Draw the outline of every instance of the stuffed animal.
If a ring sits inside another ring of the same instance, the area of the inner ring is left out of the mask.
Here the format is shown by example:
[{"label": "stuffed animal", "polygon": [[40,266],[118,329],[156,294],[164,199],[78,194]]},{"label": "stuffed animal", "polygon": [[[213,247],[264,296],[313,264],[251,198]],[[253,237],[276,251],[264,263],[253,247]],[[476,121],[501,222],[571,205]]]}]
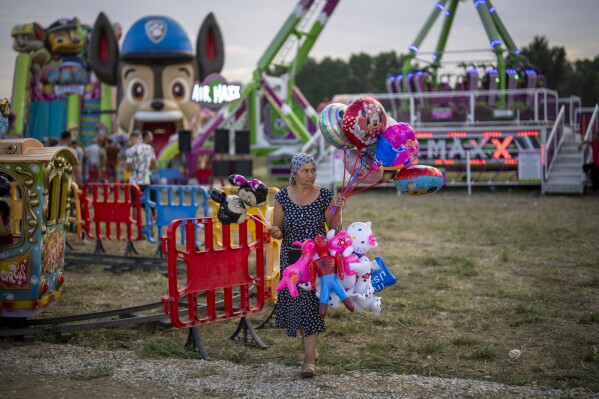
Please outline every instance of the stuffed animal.
[{"label": "stuffed animal", "polygon": [[356,311],[361,312],[371,310],[376,315],[380,315],[382,307],[381,298],[375,295],[375,290],[372,284],[371,275],[372,270],[380,269],[376,261],[369,261],[367,257],[363,256],[358,263],[354,263],[351,265],[352,269],[356,271],[358,276],[355,286],[347,290],[348,296],[353,300]]},{"label": "stuffed animal", "polygon": [[345,276],[353,276],[357,274],[349,267],[350,263],[359,261],[359,258],[353,254],[354,250],[352,243],[352,239],[345,230],[342,230],[337,233],[334,229],[330,229],[326,236],[329,255],[335,256],[337,252],[342,252],[344,263],[344,270]]},{"label": "stuffed animal", "polygon": [[[350,269],[349,262],[358,261],[360,260],[353,254],[353,249],[351,246],[351,239],[343,229],[337,233],[334,229],[330,229],[326,236],[330,256],[336,256],[337,252],[341,252],[343,256],[344,268],[344,276],[341,282],[345,290],[346,289],[354,285],[356,280],[356,272]],[[329,305],[336,308],[341,304],[339,297],[333,292],[331,292],[329,298]],[[317,280],[316,285],[316,295],[320,297],[320,280]]]},{"label": "stuffed animal", "polygon": [[266,205],[268,193],[268,189],[264,183],[257,179],[250,180],[249,182],[244,176],[235,174],[228,177],[228,181],[232,184],[239,187],[238,191],[238,195],[247,206],[261,208]]},{"label": "stuffed animal", "polygon": [[290,295],[295,298],[299,295],[296,284],[310,281],[310,278],[308,270],[308,264],[315,253],[315,245],[313,240],[307,238],[303,243],[298,241],[293,242],[293,245],[301,247],[302,255],[295,263],[288,265],[282,273],[282,278],[276,288],[277,291],[288,288]]},{"label": "stuffed animal", "polygon": [[327,241],[325,237],[319,234],[315,237],[314,241],[316,248],[316,252],[319,257],[317,260],[310,260],[308,265],[310,276],[310,281],[314,287],[317,275],[319,276],[321,285],[319,313],[322,319],[326,317],[330,294],[331,291],[335,292],[348,310],[353,312],[354,306],[351,300],[348,296],[340,281],[344,275],[344,271],[343,258],[341,253],[337,252],[335,256],[328,255]]},{"label": "stuffed animal", "polygon": [[[356,272],[351,269],[350,264],[359,261],[359,259],[354,253],[354,249],[352,245],[352,239],[345,230],[342,230],[336,234],[335,230],[331,229],[327,234],[328,245],[330,254],[333,255],[337,252],[341,251],[343,256],[344,264],[344,276],[342,280],[342,285],[346,290],[354,285],[356,281]],[[331,302],[338,303],[335,299],[335,294],[333,293],[330,295],[333,297]],[[317,287],[317,296],[318,292],[319,287]]]},{"label": "stuffed animal", "polygon": [[241,223],[245,221],[247,212],[243,202],[238,195],[228,195],[222,190],[218,188],[213,188],[210,192],[211,199],[220,204],[217,214],[218,219],[222,224]]},{"label": "stuffed animal", "polygon": [[370,221],[366,222],[356,222],[349,225],[347,229],[347,234],[351,237],[352,241],[352,246],[355,254],[356,254],[360,257],[373,248],[377,247],[378,245],[376,238],[372,232],[371,227],[371,222]]}]

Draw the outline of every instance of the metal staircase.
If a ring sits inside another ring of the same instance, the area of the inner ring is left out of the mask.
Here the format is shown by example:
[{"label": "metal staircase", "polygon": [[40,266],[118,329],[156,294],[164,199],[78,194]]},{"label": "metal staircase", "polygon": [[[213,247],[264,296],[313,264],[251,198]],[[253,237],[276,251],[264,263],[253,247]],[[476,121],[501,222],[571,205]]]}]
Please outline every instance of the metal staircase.
[{"label": "metal staircase", "polygon": [[564,132],[559,150],[556,156],[555,162],[544,185],[544,192],[552,194],[579,194],[584,192],[585,188],[585,176],[582,170],[583,154],[577,149],[581,141],[580,135],[576,133],[570,127],[564,127]]}]

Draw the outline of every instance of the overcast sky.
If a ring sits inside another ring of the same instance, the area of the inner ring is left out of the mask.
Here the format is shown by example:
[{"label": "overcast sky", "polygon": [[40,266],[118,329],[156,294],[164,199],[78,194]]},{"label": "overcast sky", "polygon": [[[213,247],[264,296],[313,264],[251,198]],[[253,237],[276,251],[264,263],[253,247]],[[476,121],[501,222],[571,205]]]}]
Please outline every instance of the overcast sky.
[{"label": "overcast sky", "polygon": [[[77,16],[84,23],[92,25],[100,11],[104,11],[113,22],[120,22],[125,33],[136,20],[147,15],[162,14],[177,20],[187,32],[195,49],[195,39],[203,18],[212,11],[220,24],[226,47],[223,75],[229,80],[247,82],[256,64],[298,2],[291,0],[221,0],[217,1],[187,0],[51,0],[19,0],[3,3],[0,18],[0,97],[11,97],[14,63],[17,53],[12,50],[11,29],[15,24],[37,22],[46,27],[59,18]],[[365,52],[372,55],[393,50],[399,53],[405,53],[432,11],[436,0],[371,0],[367,1],[341,0],[309,55],[319,60],[325,56],[347,59],[351,53]],[[515,43],[520,47],[528,45],[537,34],[548,38],[550,46],[565,46],[569,60],[592,58],[599,54],[599,0],[493,0],[493,4]],[[446,50],[489,50],[489,43],[472,1],[462,1],[459,5]],[[421,51],[432,51],[436,45],[441,21],[440,17],[421,47]],[[470,52],[450,57],[478,61],[493,60],[490,52]]]}]

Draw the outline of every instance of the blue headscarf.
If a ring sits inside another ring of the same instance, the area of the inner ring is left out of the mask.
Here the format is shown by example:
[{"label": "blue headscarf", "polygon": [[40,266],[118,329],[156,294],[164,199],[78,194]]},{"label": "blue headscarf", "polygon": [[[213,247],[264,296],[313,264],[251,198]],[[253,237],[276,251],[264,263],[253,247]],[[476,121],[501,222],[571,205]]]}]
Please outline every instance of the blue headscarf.
[{"label": "blue headscarf", "polygon": [[291,175],[289,179],[290,186],[296,184],[294,175],[299,169],[303,165],[308,163],[312,163],[317,164],[313,156],[309,154],[303,153],[298,154],[294,155],[291,161]]}]

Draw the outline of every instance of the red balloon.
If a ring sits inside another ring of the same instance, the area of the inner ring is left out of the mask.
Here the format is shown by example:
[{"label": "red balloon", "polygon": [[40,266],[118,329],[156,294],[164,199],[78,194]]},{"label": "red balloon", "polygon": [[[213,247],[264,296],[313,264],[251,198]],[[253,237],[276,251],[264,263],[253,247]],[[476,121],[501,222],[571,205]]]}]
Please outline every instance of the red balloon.
[{"label": "red balloon", "polygon": [[343,115],[342,124],[343,132],[347,139],[359,149],[370,146],[376,143],[380,134],[384,131],[387,125],[387,117],[383,106],[375,99],[371,97],[360,97],[349,104]]}]

